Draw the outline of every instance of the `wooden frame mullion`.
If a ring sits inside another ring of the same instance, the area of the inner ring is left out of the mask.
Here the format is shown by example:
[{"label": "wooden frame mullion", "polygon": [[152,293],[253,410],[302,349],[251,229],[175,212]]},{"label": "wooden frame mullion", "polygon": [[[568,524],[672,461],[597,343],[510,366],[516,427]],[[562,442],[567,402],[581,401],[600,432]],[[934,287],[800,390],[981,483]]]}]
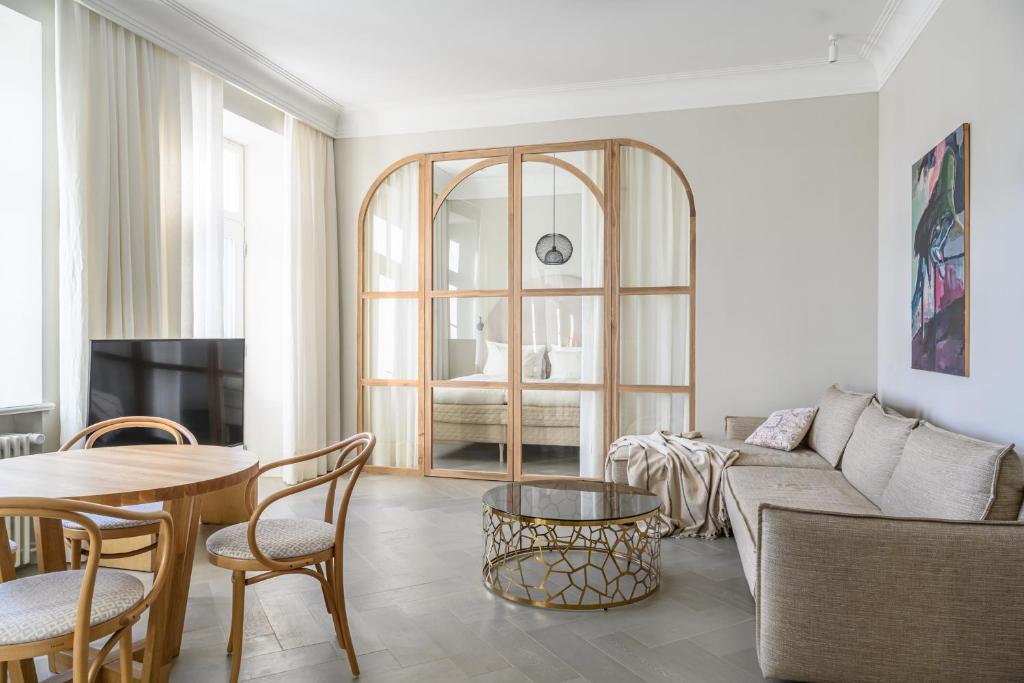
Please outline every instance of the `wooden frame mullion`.
[{"label": "wooden frame mullion", "polygon": [[509,203],[511,232],[509,255],[511,280],[510,284],[511,296],[509,302],[510,317],[509,340],[509,353],[511,367],[509,397],[509,426],[510,444],[508,461],[513,479],[518,481],[522,476],[522,431],[521,427],[522,405],[521,377],[522,365],[522,192],[522,172],[523,152],[517,147],[512,154],[512,170],[509,187],[510,199]]}]

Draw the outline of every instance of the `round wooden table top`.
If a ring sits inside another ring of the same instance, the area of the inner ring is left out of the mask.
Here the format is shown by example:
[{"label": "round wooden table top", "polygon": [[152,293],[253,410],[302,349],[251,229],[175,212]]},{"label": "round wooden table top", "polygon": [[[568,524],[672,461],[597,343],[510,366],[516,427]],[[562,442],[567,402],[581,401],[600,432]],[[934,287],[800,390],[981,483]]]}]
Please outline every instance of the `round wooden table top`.
[{"label": "round wooden table top", "polygon": [[201,445],[197,446],[172,444],[106,447],[37,454],[0,460],[0,497],[43,497],[73,499],[121,507],[129,505],[178,499],[224,489],[248,480],[256,473],[260,463],[255,455],[242,449]]}]

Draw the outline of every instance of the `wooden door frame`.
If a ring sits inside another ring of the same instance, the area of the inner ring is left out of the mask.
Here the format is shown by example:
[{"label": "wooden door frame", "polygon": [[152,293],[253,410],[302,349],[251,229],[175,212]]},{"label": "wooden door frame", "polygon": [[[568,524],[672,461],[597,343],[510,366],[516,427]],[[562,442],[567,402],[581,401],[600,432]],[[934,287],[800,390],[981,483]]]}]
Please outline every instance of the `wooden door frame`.
[{"label": "wooden door frame", "polygon": [[[356,353],[357,373],[357,430],[365,429],[364,392],[367,387],[394,386],[417,388],[417,467],[407,468],[367,465],[367,471],[420,476],[436,476],[503,481],[553,478],[548,475],[531,475],[522,473],[522,390],[529,389],[603,392],[605,443],[609,443],[619,435],[621,394],[628,393],[687,394],[688,429],[696,425],[696,212],[692,189],[682,169],[665,153],[648,143],[624,138],[414,154],[392,163],[375,179],[365,195],[358,214],[358,296]],[[432,379],[433,300],[463,296],[504,297],[508,303],[509,349],[520,349],[522,338],[522,305],[524,296],[589,296],[604,296],[604,383],[535,384],[521,381],[521,353],[510,353],[507,383],[486,383]],[[604,215],[604,282],[601,288],[523,289],[522,280],[522,164],[529,162],[549,163],[574,175],[592,192]],[[687,286],[648,287],[621,287],[621,227],[620,223],[621,149],[624,145],[655,154],[670,167],[683,184],[689,204],[689,263]],[[454,188],[473,173],[499,163],[509,163],[508,184],[509,267],[505,290],[462,291],[455,293],[433,290],[433,223],[440,206]],[[432,468],[432,390],[439,386],[487,388],[501,385],[508,393],[506,472],[485,472]],[[620,310],[623,296],[679,294],[688,295],[688,383],[684,385],[626,385],[620,383]],[[377,190],[393,172],[413,162],[419,163],[418,292],[366,292],[365,258],[367,212]],[[368,299],[419,299],[417,379],[385,380],[364,377],[364,318]],[[603,151],[603,188],[599,186],[579,168],[552,155],[566,151]],[[433,163],[457,159],[480,159],[454,177],[435,199],[433,184]]]}]

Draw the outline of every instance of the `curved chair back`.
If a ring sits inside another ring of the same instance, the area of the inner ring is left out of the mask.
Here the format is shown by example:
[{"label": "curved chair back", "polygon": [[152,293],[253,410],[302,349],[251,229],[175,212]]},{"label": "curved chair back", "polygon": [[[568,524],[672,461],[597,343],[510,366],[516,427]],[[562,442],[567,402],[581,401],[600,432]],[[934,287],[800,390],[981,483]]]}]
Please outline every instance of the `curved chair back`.
[{"label": "curved chair back", "polygon": [[83,447],[87,449],[93,447],[98,439],[108,433],[124,429],[144,428],[160,430],[170,434],[174,437],[176,445],[182,445],[186,441],[191,445],[197,445],[197,441],[194,435],[184,426],[170,419],[152,416],[125,416],[106,420],[90,425],[72,437],[60,447],[59,451],[67,451],[74,447],[81,439],[88,437]]},{"label": "curved chair back", "polygon": [[[373,433],[364,432],[355,435],[316,451],[272,463],[260,468],[247,486],[246,500],[255,500],[253,488],[262,474],[269,470],[314,459],[338,452],[336,464],[326,473],[269,495],[252,510],[247,532],[249,546],[253,556],[267,567],[277,571],[284,571],[307,565],[304,558],[289,563],[271,559],[265,556],[256,545],[256,528],[260,517],[269,506],[285,497],[325,484],[330,485],[325,507],[324,521],[335,524],[335,547],[341,549],[343,542],[348,506],[355,483],[372,454],[376,441]],[[351,472],[351,476],[344,485],[336,524],[334,520],[334,506],[338,480],[344,475]]]},{"label": "curved chair back", "polygon": [[[30,497],[0,497],[0,525],[5,517],[22,516],[70,521],[81,526],[88,533],[90,548],[79,593],[73,636],[73,682],[80,683],[96,680],[102,665],[122,634],[138,620],[143,612],[151,606],[167,582],[172,547],[171,542],[173,527],[171,515],[163,510],[145,512],[71,500]],[[102,536],[96,522],[86,515],[98,515],[131,520],[150,520],[160,524],[157,552],[157,564],[151,589],[119,618],[115,628],[90,665],[90,642],[95,638],[91,626],[92,603],[102,544]],[[31,648],[32,643],[19,645],[12,648]],[[15,653],[14,659],[21,659],[20,653]],[[0,646],[1,656],[5,647]]]}]

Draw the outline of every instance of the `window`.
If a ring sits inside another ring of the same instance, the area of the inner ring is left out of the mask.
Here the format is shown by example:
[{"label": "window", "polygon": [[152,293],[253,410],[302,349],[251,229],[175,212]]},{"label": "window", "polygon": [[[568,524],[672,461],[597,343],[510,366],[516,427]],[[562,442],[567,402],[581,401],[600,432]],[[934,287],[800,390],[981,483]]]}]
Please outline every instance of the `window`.
[{"label": "window", "polygon": [[0,130],[4,131],[3,158],[0,168],[0,253],[4,256],[0,271],[0,292],[4,292],[3,305],[0,309],[0,408],[38,404],[42,401],[42,65],[42,28],[40,23],[0,5]]},{"label": "window", "polygon": [[225,138],[223,156],[224,247],[223,254],[224,301],[225,337],[242,337],[244,318],[244,258],[245,254],[244,215],[244,146],[232,140]]}]

